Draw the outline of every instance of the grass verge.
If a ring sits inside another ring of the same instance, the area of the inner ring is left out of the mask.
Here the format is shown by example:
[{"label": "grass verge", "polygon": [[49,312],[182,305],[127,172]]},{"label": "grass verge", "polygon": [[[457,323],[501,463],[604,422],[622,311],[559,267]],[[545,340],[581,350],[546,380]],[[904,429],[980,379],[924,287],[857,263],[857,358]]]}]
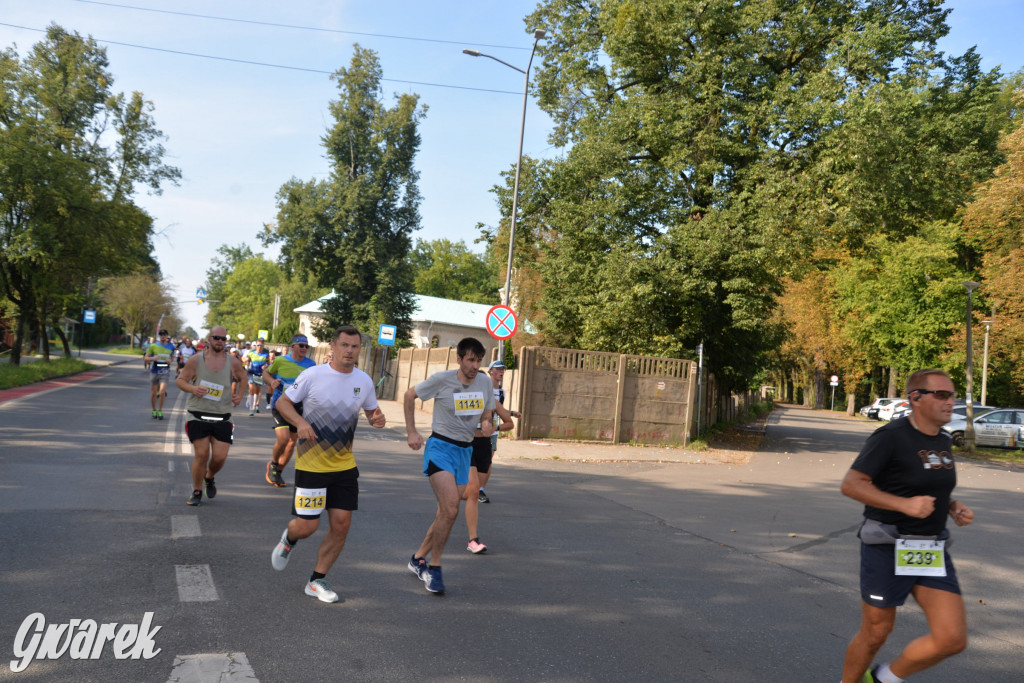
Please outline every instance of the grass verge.
[{"label": "grass verge", "polygon": [[8,363],[0,364],[0,389],[7,389],[24,386],[55,377],[64,376],[92,369],[97,366],[76,358],[63,358],[45,362],[41,360],[20,365],[12,365]]},{"label": "grass verge", "polygon": [[964,449],[955,447],[954,452],[956,456],[966,459],[1013,465],[1020,467],[1024,467],[1024,454],[1021,450],[978,448],[977,446],[972,454]]},{"label": "grass verge", "polygon": [[108,349],[104,352],[115,354],[142,356],[145,355],[145,350],[140,348],[119,347]]}]

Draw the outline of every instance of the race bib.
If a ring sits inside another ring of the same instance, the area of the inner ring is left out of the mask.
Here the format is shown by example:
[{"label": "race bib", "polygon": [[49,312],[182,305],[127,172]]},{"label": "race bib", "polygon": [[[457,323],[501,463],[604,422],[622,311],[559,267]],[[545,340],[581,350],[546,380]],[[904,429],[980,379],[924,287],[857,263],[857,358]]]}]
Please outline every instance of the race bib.
[{"label": "race bib", "polygon": [[484,409],[484,400],[482,392],[463,392],[453,394],[455,413],[457,417],[466,417],[480,415]]},{"label": "race bib", "polygon": [[326,505],[326,488],[313,489],[296,487],[294,506],[298,515],[307,516],[313,516],[322,514]]},{"label": "race bib", "polygon": [[154,360],[154,366],[158,372],[165,371],[169,370],[169,362],[164,360]]},{"label": "race bib", "polygon": [[925,540],[897,539],[895,546],[895,575],[928,576],[936,576],[943,577],[947,575],[945,564],[945,541]]},{"label": "race bib", "polygon": [[199,386],[207,388],[207,392],[202,398],[215,401],[219,401],[223,395],[224,386],[219,384],[212,383],[205,380],[200,380]]}]

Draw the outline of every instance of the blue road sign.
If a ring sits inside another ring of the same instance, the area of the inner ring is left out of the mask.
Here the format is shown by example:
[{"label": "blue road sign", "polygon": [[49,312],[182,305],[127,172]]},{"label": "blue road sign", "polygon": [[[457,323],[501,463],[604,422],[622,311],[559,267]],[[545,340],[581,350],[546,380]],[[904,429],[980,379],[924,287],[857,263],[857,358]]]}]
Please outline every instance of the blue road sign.
[{"label": "blue road sign", "polygon": [[83,323],[96,323],[96,310],[84,310]]},{"label": "blue road sign", "polygon": [[378,344],[385,346],[393,346],[395,343],[395,339],[397,332],[397,327],[394,325],[390,325],[382,324],[379,329]]}]

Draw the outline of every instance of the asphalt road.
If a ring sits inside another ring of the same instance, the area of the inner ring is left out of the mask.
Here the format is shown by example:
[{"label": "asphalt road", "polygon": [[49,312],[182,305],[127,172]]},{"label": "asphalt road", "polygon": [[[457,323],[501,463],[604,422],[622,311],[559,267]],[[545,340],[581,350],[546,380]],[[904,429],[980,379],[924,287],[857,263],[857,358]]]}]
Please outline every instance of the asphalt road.
[{"label": "asphalt road", "polygon": [[[289,489],[272,489],[263,478],[272,438],[270,416],[236,414],[235,446],[218,480],[219,496],[198,509],[186,507],[191,457],[182,436],[183,402],[171,387],[163,423],[149,418],[148,382],[136,361],[109,367],[96,380],[0,404],[0,651],[0,681],[390,681],[408,678],[429,681],[834,681],[859,618],[856,527],[860,507],[838,494],[838,483],[872,424],[792,407],[773,412],[765,449],[742,464],[690,464],[628,457],[598,445],[587,463],[546,457],[544,449],[501,448],[488,492],[494,503],[481,507],[481,536],[490,551],[477,557],[465,551],[465,524],[460,516],[445,554],[446,596],[431,596],[405,566],[433,516],[433,496],[396,423],[397,404],[387,405],[391,426],[379,431],[363,426],[357,435],[361,495],[347,546],[328,576],[342,600],[325,605],[302,594],[321,535],[297,544],[286,571],[274,572],[268,556],[289,518]],[[1018,540],[1024,472],[960,462],[960,496],[976,510],[977,523],[956,533],[954,552],[966,595],[972,639],[968,650],[921,678],[932,682],[1020,681],[1024,649],[1024,550]],[[152,611],[154,658],[117,660],[109,643],[96,660],[61,658],[33,662],[20,674],[9,668],[25,618],[39,612],[50,625],[90,619],[100,623],[139,624]],[[890,656],[926,627],[917,607],[907,606],[883,655]]]}]

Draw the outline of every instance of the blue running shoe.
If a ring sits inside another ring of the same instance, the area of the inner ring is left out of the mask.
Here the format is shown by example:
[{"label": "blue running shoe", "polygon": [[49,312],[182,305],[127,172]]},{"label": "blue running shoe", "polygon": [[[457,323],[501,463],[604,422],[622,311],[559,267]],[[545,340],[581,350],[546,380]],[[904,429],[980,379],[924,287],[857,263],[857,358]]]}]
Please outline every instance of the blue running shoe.
[{"label": "blue running shoe", "polygon": [[443,581],[441,566],[434,569],[426,567],[423,573],[423,580],[429,592],[440,595],[444,594],[445,588]]},{"label": "blue running shoe", "polygon": [[424,573],[426,570],[426,563],[425,559],[421,559],[417,560],[413,554],[408,564],[409,570],[416,575],[419,580],[424,580]]}]

